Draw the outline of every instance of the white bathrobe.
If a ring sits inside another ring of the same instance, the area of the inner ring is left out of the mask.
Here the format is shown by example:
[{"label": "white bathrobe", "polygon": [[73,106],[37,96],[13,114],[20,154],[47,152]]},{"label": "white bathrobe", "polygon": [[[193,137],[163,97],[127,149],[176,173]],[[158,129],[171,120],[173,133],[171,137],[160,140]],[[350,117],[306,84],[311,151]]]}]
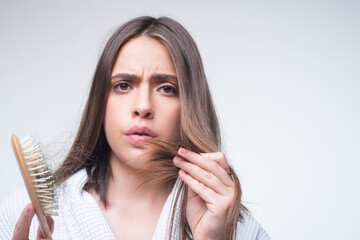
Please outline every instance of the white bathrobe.
[{"label": "white bathrobe", "polygon": [[[71,239],[78,240],[84,239],[89,240],[113,240],[115,238],[95,199],[87,192],[82,189],[87,181],[87,175],[84,168],[71,177],[62,185],[58,189],[59,207],[58,216],[54,217],[55,226],[53,236],[53,240],[67,240]],[[12,237],[15,225],[23,209],[30,201],[25,188],[15,192],[4,201],[0,206],[0,239],[12,239]],[[244,220],[238,223],[236,239],[247,240],[265,240],[270,239],[259,223],[247,212],[242,212]],[[155,240],[166,240],[169,233],[171,211],[173,205],[173,201],[179,181],[178,180],[166,201],[163,208],[152,239]],[[172,239],[179,239],[179,217],[180,207],[178,203],[175,216]],[[36,239],[36,234],[38,226],[38,222],[36,217],[34,217],[31,225],[29,237],[30,240]]]}]

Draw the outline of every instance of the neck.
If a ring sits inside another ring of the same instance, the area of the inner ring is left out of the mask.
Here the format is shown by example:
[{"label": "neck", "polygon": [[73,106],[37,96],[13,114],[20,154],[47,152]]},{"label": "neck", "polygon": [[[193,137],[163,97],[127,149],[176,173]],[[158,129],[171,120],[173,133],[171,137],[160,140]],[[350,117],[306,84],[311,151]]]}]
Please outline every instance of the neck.
[{"label": "neck", "polygon": [[132,203],[146,203],[150,205],[162,203],[161,204],[165,202],[167,197],[170,192],[171,188],[168,184],[160,184],[143,187],[141,186],[145,181],[144,177],[140,174],[140,170],[125,163],[115,157],[116,156],[111,155],[110,160],[110,164],[112,172],[112,175],[109,180],[108,190],[107,192],[108,198],[108,202],[109,206],[115,207],[118,205]]}]

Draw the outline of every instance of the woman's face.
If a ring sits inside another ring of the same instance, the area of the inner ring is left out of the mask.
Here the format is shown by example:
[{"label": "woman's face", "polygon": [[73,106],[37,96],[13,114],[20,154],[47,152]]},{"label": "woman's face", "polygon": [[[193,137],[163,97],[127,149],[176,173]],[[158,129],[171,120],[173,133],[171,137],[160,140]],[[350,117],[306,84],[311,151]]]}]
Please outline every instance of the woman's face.
[{"label": "woman's face", "polygon": [[117,57],[111,76],[111,88],[107,102],[104,123],[104,127],[106,136],[111,149],[111,161],[116,160],[132,166],[142,162],[140,157],[144,150],[143,144],[145,139],[158,139],[167,141],[179,139],[180,119],[180,100],[178,90],[178,84],[174,65],[167,49],[158,41],[152,38],[144,36],[140,36],[127,42],[121,49]]}]

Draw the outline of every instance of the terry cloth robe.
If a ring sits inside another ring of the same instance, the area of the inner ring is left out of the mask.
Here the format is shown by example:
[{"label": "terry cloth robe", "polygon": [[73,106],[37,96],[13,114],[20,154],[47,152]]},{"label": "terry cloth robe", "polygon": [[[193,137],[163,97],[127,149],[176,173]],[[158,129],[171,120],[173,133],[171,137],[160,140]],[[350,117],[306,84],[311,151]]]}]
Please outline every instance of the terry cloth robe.
[{"label": "terry cloth robe", "polygon": [[[58,193],[59,205],[58,216],[53,217],[55,224],[53,236],[53,240],[67,240],[71,239],[78,240],[84,239],[85,240],[114,240],[115,238],[95,199],[87,192],[83,188],[87,180],[87,174],[84,168],[71,177],[57,189]],[[6,199],[0,206],[0,239],[12,239],[14,228],[19,217],[24,208],[30,201],[25,188],[15,192]],[[238,223],[237,230],[236,239],[241,240],[266,240],[270,239],[259,223],[247,211],[242,212],[245,219]],[[166,240],[170,229],[170,219],[173,203],[173,199],[176,194],[176,189],[178,188],[180,180],[178,179],[167,199],[164,205],[153,236],[152,240]],[[175,215],[172,239],[176,240],[179,239],[179,219],[180,207],[178,203]],[[38,226],[38,219],[34,217],[30,228],[29,239],[35,240]]]}]

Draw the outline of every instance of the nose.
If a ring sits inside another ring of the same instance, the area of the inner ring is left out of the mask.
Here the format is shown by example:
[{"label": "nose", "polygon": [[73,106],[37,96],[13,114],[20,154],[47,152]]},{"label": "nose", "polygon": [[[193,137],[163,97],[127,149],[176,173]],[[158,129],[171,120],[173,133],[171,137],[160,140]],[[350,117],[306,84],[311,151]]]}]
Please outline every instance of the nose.
[{"label": "nose", "polygon": [[132,113],[132,117],[138,117],[148,119],[152,119],[154,115],[154,113],[151,102],[151,97],[149,93],[149,90],[145,89],[141,90],[140,90],[137,95],[134,103]]},{"label": "nose", "polygon": [[137,116],[141,118],[145,118],[149,119],[153,118],[153,111],[150,109],[138,107],[139,108],[134,109],[133,114],[132,112],[133,117],[137,117]]}]

